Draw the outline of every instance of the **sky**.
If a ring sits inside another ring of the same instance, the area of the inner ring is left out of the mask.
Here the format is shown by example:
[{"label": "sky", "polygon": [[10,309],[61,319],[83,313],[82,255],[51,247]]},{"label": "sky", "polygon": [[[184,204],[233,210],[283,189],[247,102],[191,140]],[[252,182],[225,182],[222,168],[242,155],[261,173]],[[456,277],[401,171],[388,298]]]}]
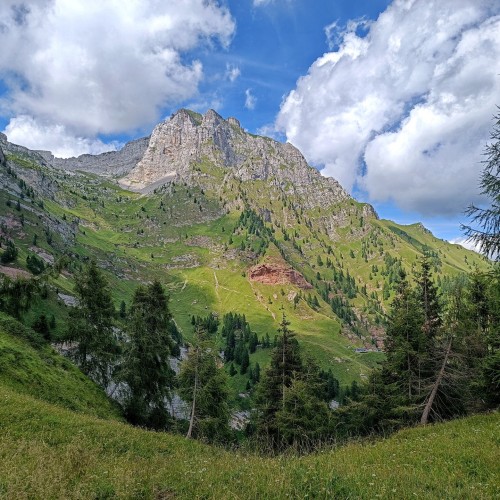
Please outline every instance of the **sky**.
[{"label": "sky", "polygon": [[334,177],[359,200],[372,203],[380,216],[405,224],[421,221],[440,238],[461,242],[460,222],[468,222],[463,212],[470,203],[483,204],[479,184],[484,148],[488,141],[500,101],[500,0],[487,0],[115,0],[1,0],[0,9],[0,128],[10,141],[34,149],[46,149],[61,157],[114,150],[132,139],[148,135],[155,125],[183,106],[203,113],[213,108],[224,117],[235,116],[246,130],[293,143],[322,174]]}]

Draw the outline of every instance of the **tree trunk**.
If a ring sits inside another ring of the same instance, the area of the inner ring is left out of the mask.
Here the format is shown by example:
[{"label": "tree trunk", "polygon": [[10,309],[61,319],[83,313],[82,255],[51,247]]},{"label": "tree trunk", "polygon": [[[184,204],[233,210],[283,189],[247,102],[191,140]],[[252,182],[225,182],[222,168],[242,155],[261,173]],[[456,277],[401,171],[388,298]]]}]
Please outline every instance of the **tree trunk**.
[{"label": "tree trunk", "polygon": [[193,398],[191,411],[190,422],[186,438],[190,439],[192,437],[192,433],[194,425],[194,422],[196,407],[197,383],[198,385],[198,359],[195,368],[195,376],[193,394]]},{"label": "tree trunk", "polygon": [[420,423],[424,425],[427,424],[429,415],[444,374],[448,358],[451,351],[452,342],[452,338],[450,338],[442,365],[437,378],[434,384],[428,400],[425,406],[421,419]]},{"label": "tree trunk", "polygon": [[282,354],[282,407],[284,411],[285,403],[285,332],[283,332]]}]

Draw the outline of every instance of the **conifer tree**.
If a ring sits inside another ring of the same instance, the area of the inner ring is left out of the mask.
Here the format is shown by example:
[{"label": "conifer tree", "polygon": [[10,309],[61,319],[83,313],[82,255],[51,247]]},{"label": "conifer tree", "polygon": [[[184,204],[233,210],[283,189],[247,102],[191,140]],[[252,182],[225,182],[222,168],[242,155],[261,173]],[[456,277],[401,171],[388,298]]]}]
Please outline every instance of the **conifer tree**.
[{"label": "conifer tree", "polygon": [[472,223],[478,225],[478,227],[466,226],[461,226],[469,240],[479,245],[481,252],[488,256],[500,261],[500,113],[495,116],[495,122],[491,136],[492,143],[486,145],[485,152],[486,160],[484,161],[485,167],[482,174],[480,185],[483,195],[487,196],[490,200],[490,207],[483,208],[472,205],[468,208],[467,214],[472,218]]},{"label": "conifer tree", "polygon": [[125,405],[125,409],[128,420],[137,425],[142,425],[159,429],[165,428],[168,424],[169,416],[165,403],[170,399],[175,375],[169,363],[169,358],[172,353],[174,344],[171,333],[175,328],[168,306],[168,299],[160,282],[156,281],[147,286],[139,286],[135,291],[129,314],[129,320],[127,324],[128,342],[125,347],[124,358],[120,371],[119,378],[128,384],[128,392]]},{"label": "conifer tree", "polygon": [[284,314],[278,331],[281,335],[276,339],[276,346],[272,353],[271,362],[259,385],[256,399],[257,409],[256,427],[258,435],[264,438],[273,446],[279,445],[280,437],[279,428],[276,418],[276,413],[285,406],[286,391],[291,386],[294,375],[302,370],[302,362],[299,351],[299,346],[294,333],[288,328],[290,324]]},{"label": "conifer tree", "polygon": [[180,396],[190,404],[189,428],[186,437],[200,439],[212,442],[228,442],[231,436],[228,423],[229,416],[227,375],[223,369],[218,367],[218,355],[213,340],[209,338],[202,325],[198,323],[195,327],[195,335],[194,344],[190,349],[187,359],[182,362],[178,379]]},{"label": "conifer tree", "polygon": [[116,338],[113,332],[113,317],[115,312],[108,283],[94,260],[86,268],[75,276],[75,289],[78,300],[78,305],[70,311],[70,321],[68,322],[67,339],[77,343],[76,347],[72,353],[73,357],[83,372],[105,387],[109,384],[112,366],[116,359],[118,351]]},{"label": "conifer tree", "polygon": [[247,372],[250,362],[248,349],[245,348],[247,347],[243,347],[241,358],[241,361],[240,374],[244,374]]}]

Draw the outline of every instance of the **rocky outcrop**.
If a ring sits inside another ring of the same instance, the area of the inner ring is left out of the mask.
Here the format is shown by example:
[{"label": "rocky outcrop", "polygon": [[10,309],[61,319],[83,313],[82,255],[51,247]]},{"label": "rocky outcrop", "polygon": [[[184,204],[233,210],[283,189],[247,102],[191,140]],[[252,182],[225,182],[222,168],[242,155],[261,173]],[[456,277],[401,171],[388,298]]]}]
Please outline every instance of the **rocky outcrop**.
[{"label": "rocky outcrop", "polygon": [[300,151],[290,144],[283,144],[268,138],[246,133],[235,118],[224,119],[211,109],[204,116],[184,109],[155,127],[144,155],[135,168],[120,181],[121,185],[129,189],[145,192],[151,186],[156,186],[173,181],[181,181],[193,185],[198,182],[199,174],[195,166],[205,164],[224,169],[229,174],[242,181],[262,180],[280,189],[283,193],[299,198],[304,209],[328,205],[341,201],[350,197],[335,179],[323,177],[315,168],[309,166]]},{"label": "rocky outcrop", "polygon": [[6,162],[5,156],[0,146],[0,166],[4,166]]},{"label": "rocky outcrop", "polygon": [[111,151],[96,155],[85,154],[75,158],[75,157],[65,159],[54,157],[51,152],[45,151],[37,151],[48,163],[57,168],[69,171],[80,171],[92,173],[108,177],[119,177],[125,175],[131,171],[142,158],[149,144],[149,136],[129,142],[120,151]]},{"label": "rocky outcrop", "polygon": [[264,263],[253,267],[250,269],[248,274],[250,281],[273,285],[279,284],[280,285],[291,284],[303,289],[313,289],[312,285],[308,283],[300,273],[291,267],[275,263]]}]

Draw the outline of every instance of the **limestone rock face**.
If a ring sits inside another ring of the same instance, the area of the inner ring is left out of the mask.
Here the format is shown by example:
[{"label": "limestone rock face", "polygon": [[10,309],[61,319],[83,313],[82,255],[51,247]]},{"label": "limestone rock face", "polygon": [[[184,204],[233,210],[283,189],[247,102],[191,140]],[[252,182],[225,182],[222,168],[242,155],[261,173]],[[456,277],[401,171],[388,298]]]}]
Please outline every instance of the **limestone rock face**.
[{"label": "limestone rock face", "polygon": [[5,157],[1,147],[0,148],[0,165],[5,165]]},{"label": "limestone rock face", "polygon": [[335,179],[323,177],[316,169],[309,166],[300,151],[290,144],[283,144],[268,138],[246,133],[235,118],[224,119],[213,110],[209,110],[204,116],[187,110],[180,110],[169,119],[157,125],[153,132],[143,157],[129,174],[120,180],[121,185],[129,189],[145,192],[170,181],[180,181],[194,185],[199,174],[194,166],[208,164],[220,168],[226,173],[242,181],[261,180],[280,187],[283,192],[301,199],[304,208],[322,207],[350,197]]}]

